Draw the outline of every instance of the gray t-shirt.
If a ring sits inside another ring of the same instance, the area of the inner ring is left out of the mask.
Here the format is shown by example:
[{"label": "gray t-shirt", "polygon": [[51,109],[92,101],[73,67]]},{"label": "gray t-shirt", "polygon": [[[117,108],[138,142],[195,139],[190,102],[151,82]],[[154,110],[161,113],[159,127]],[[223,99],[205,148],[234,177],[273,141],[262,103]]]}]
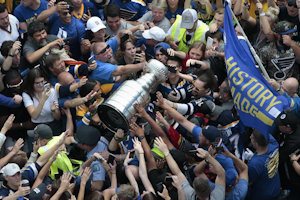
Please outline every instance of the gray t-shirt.
[{"label": "gray t-shirt", "polygon": [[[183,191],[185,195],[186,200],[195,200],[196,198],[196,194],[194,189],[189,183],[186,179],[185,181],[181,182],[181,184]],[[215,184],[215,188],[214,189],[211,193],[210,198],[210,200],[225,200],[225,186],[223,186],[219,184]]]},{"label": "gray t-shirt", "polygon": [[108,25],[106,21],[104,21],[104,23],[106,27],[106,31],[107,35],[112,36],[116,36],[121,30],[126,29],[126,30],[131,28],[134,26],[122,20],[120,22],[121,24],[120,28],[115,32],[112,31]]},{"label": "gray t-shirt", "polygon": [[[40,45],[35,43],[32,39],[30,39],[26,41],[23,48],[23,52],[24,56],[28,56],[27,55],[32,53],[41,48],[43,47],[41,46]],[[47,39],[46,37],[47,44],[57,39],[58,39],[58,37],[54,35],[47,35]]]},{"label": "gray t-shirt", "polygon": [[[164,30],[166,34],[171,26],[170,22],[165,16],[161,21],[155,24],[155,26],[157,26]],[[144,16],[139,19],[137,20],[142,23],[148,21],[153,22],[152,11],[149,11],[143,15]]]}]

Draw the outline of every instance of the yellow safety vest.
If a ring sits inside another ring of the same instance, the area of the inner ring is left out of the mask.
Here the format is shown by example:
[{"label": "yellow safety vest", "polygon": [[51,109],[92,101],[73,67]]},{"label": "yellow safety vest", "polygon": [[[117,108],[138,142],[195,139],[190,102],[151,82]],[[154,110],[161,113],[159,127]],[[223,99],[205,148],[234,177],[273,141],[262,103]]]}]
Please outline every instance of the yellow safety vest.
[{"label": "yellow safety vest", "polygon": [[[176,18],[175,22],[174,22],[171,34],[171,38],[175,41],[180,41],[179,46],[179,51],[183,51],[187,53],[188,53],[189,47],[188,45],[187,47],[186,36],[186,29],[184,28],[180,28],[181,20],[181,15],[177,15]],[[201,24],[200,25],[195,32],[193,37],[192,37],[190,41],[190,45],[194,43],[196,41],[200,41],[206,43],[205,39],[205,35],[206,31],[208,31],[208,25],[199,20]]]},{"label": "yellow safety vest", "polygon": [[[73,167],[72,163],[76,164],[80,166],[82,163],[82,161],[75,160],[71,159],[69,159],[65,151],[60,151],[62,152],[58,154],[56,159],[52,164],[50,168],[51,172],[49,176],[53,179],[55,178],[55,174],[59,174],[58,169],[62,170],[64,173],[67,172],[73,172],[74,175],[78,175],[80,171],[80,170]],[[54,137],[46,145],[39,148],[38,153],[41,155],[45,153],[48,150],[54,145],[57,143],[58,143],[62,136],[62,134],[59,136]]]}]

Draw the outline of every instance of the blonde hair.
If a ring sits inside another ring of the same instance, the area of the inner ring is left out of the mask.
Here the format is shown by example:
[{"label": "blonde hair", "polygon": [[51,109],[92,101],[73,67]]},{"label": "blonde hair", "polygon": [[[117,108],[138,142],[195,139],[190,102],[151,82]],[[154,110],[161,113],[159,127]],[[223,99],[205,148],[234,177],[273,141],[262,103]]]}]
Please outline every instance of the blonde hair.
[{"label": "blonde hair", "polygon": [[270,17],[270,19],[274,22],[276,22],[278,19],[279,12],[279,8],[269,7],[269,9],[265,12],[266,16]]},{"label": "blonde hair", "polygon": [[155,8],[159,8],[165,10],[163,11],[167,11],[168,7],[167,1],[165,0],[153,0],[151,4],[152,9]]}]

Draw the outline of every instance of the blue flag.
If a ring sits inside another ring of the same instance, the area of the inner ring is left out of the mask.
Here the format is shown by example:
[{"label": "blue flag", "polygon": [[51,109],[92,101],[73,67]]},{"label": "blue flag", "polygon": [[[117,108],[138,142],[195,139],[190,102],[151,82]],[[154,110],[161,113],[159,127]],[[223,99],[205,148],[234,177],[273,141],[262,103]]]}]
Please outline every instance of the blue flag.
[{"label": "blue flag", "polygon": [[258,129],[267,139],[271,127],[276,117],[284,110],[289,108],[289,100],[276,92],[269,84],[261,74],[259,70],[257,69],[249,48],[245,40],[237,38],[233,25],[231,11],[226,1],[225,9],[224,24],[224,33],[225,51],[226,67],[229,83],[236,108],[237,108],[241,120],[246,126]]}]

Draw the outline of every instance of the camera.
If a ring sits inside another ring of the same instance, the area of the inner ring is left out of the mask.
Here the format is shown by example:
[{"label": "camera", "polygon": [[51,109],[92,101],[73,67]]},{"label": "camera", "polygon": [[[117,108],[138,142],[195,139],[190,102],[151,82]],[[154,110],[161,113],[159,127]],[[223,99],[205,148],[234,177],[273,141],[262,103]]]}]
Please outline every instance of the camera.
[{"label": "camera", "polygon": [[72,43],[72,37],[67,37],[69,38],[66,38],[63,40],[64,42],[63,46],[64,45],[71,45]]}]

